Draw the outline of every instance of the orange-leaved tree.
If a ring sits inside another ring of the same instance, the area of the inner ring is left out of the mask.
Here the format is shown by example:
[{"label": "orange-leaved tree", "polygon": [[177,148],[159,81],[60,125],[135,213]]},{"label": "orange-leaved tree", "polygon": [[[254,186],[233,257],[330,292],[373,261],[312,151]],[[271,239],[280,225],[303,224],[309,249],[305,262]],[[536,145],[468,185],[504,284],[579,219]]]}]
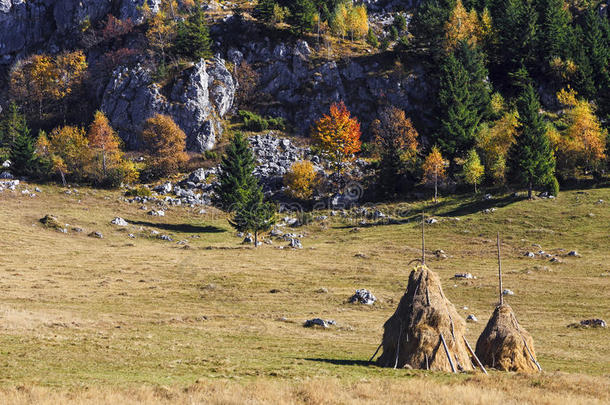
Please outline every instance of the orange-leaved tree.
[{"label": "orange-leaved tree", "polygon": [[361,145],[360,135],[361,136],[360,124],[356,118],[352,117],[342,100],[341,102],[331,104],[329,115],[323,115],[314,125],[311,132],[311,136],[321,151],[331,159],[337,172],[341,172],[343,168],[343,164],[352,159],[353,155],[360,151]]},{"label": "orange-leaved tree", "polygon": [[148,167],[148,174],[154,177],[160,177],[176,173],[188,160],[188,156],[185,151],[186,145],[186,135],[173,120],[172,118],[166,115],[156,114],[145,122],[141,135],[146,149],[150,156]]},{"label": "orange-leaved tree", "polygon": [[99,185],[116,186],[123,182],[131,182],[137,180],[138,174],[133,163],[124,158],[124,154],[120,149],[121,141],[116,132],[110,125],[109,121],[103,112],[97,111],[94,115],[94,119],[87,134],[88,141],[92,156],[88,171],[89,176],[94,183]]},{"label": "orange-leaved tree", "polygon": [[438,182],[446,178],[446,173],[445,169],[446,163],[438,147],[434,146],[426,158],[422,166],[423,172],[423,177],[422,182],[426,184],[434,184],[434,188],[435,192],[434,197],[434,202],[437,203],[438,191]]}]

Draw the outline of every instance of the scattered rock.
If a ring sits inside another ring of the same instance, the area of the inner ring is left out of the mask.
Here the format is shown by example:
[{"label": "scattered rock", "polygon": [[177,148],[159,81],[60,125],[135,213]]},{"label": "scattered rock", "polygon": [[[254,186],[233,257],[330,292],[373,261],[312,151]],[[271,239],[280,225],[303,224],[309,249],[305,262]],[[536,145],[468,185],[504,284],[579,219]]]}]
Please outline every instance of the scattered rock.
[{"label": "scattered rock", "polygon": [[97,231],[93,231],[87,236],[100,239],[103,239],[103,234],[101,232]]},{"label": "scattered rock", "polygon": [[502,295],[510,295],[510,296],[514,295],[514,292],[512,290],[508,289],[504,289],[502,292]]},{"label": "scattered rock", "polygon": [[290,239],[289,245],[287,246],[294,249],[301,249],[303,248],[302,244],[299,239],[294,238]]},{"label": "scattered rock", "polygon": [[581,257],[581,255],[576,251],[571,251],[567,253],[567,256],[576,257]]},{"label": "scattered rock", "polygon": [[59,230],[65,229],[63,225],[59,223],[58,219],[55,216],[48,214],[39,220],[45,227],[52,229]]},{"label": "scattered rock", "polygon": [[352,303],[359,303],[367,305],[373,305],[376,301],[377,300],[375,296],[369,291],[365,289],[358,289],[355,293],[350,299],[349,302]]},{"label": "scattered rock", "polygon": [[4,172],[0,173],[0,179],[11,180],[15,179],[14,178],[14,177],[11,173],[7,171],[2,171]]},{"label": "scattered rock", "polygon": [[438,223],[438,220],[435,218],[427,218],[429,219],[425,219],[425,223],[428,224],[434,224]]},{"label": "scattered rock", "polygon": [[531,252],[527,252],[523,255],[526,257],[534,258],[536,256],[535,253]]},{"label": "scattered rock", "polygon": [[367,256],[363,253],[357,253],[353,256],[355,257],[360,258],[367,258]]},{"label": "scattered rock", "polygon": [[324,294],[328,293],[328,289],[323,287],[318,289],[315,292],[317,293]]},{"label": "scattered rock", "polygon": [[160,194],[167,194],[172,192],[173,188],[173,186],[171,182],[167,182],[163,184],[155,187],[152,190]]},{"label": "scattered rock", "polygon": [[454,278],[459,279],[474,279],[475,277],[470,273],[456,273],[454,276]]},{"label": "scattered rock", "polygon": [[552,257],[550,260],[551,263],[563,263],[562,260],[557,257]]},{"label": "scattered rock", "polygon": [[306,327],[312,327],[319,326],[324,328],[328,328],[332,325],[336,325],[336,322],[333,320],[324,320],[320,318],[313,318],[315,319],[306,320],[303,326]]},{"label": "scattered rock", "polygon": [[170,242],[174,240],[169,236],[167,235],[161,235],[160,234],[159,239],[166,241],[170,241]]},{"label": "scattered rock", "polygon": [[115,217],[110,223],[118,226],[125,227],[129,225],[129,224],[127,221],[120,217]]},{"label": "scattered rock", "polygon": [[581,326],[594,327],[599,327],[606,328],[607,326],[606,322],[602,319],[587,319],[589,320],[584,320],[580,321]]},{"label": "scattered rock", "polygon": [[153,216],[163,217],[165,216],[165,212],[162,210],[152,210],[148,212],[148,215]]},{"label": "scattered rock", "polygon": [[448,256],[443,250],[439,249],[434,252],[434,255],[439,259],[447,259],[448,257]]},{"label": "scattered rock", "polygon": [[466,321],[469,322],[475,323],[479,321],[478,320],[477,318],[474,314],[470,314],[466,317]]}]

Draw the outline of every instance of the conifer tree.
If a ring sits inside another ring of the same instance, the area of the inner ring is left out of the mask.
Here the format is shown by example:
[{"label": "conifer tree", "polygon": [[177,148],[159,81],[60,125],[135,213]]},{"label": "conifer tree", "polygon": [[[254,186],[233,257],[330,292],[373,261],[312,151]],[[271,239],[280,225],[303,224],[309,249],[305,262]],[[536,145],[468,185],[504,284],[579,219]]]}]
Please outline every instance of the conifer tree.
[{"label": "conifer tree", "polygon": [[531,84],[525,87],[517,102],[517,107],[519,115],[519,134],[509,153],[509,161],[512,180],[528,187],[528,198],[532,198],[532,191],[534,187],[550,187],[554,195],[559,190],[555,176],[555,160],[546,131],[545,125],[539,113],[540,103],[532,85]]},{"label": "conifer tree", "polygon": [[11,102],[8,108],[4,114],[0,123],[0,146],[4,145],[9,146],[14,142],[19,134],[27,129],[27,125],[25,115],[20,113],[19,108],[15,102]]},{"label": "conifer tree", "polygon": [[438,141],[445,155],[451,159],[463,155],[474,146],[476,131],[480,122],[489,113],[490,91],[485,81],[487,73],[480,55],[477,51],[465,42],[462,42],[459,49],[455,54],[451,53],[447,55],[442,66],[438,96],[441,127]]},{"label": "conifer tree", "polygon": [[31,137],[29,128],[25,125],[17,129],[12,142],[9,155],[9,159],[11,162],[11,171],[14,175],[23,176],[29,176],[37,172],[38,161],[35,151],[35,140]]},{"label": "conifer tree", "polygon": [[539,51],[542,63],[547,66],[556,56],[565,59],[571,57],[570,52],[572,48],[573,32],[570,25],[570,13],[565,7],[565,0],[541,0],[538,5],[538,11],[540,15],[540,31],[538,35]]},{"label": "conifer tree", "polygon": [[218,184],[214,189],[216,196],[216,203],[226,211],[234,211],[240,207],[247,199],[249,194],[259,187],[257,179],[253,176],[253,171],[255,167],[255,160],[247,139],[243,134],[237,133],[233,138],[226,151],[225,155],[222,160],[220,173],[218,177]]},{"label": "conifer tree", "polygon": [[260,186],[257,184],[245,195],[244,199],[235,206],[234,215],[229,221],[230,225],[240,232],[252,232],[254,235],[254,246],[258,247],[258,236],[260,232],[268,231],[275,222],[276,209],[274,204],[269,202],[265,202],[263,194]]},{"label": "conifer tree", "polygon": [[273,21],[274,15],[274,8],[279,4],[274,0],[259,0],[255,8],[254,12],[256,17],[262,21],[269,23]]},{"label": "conifer tree", "polygon": [[291,14],[290,21],[294,28],[298,33],[303,33],[312,30],[314,23],[314,16],[316,15],[317,11],[314,4],[311,0],[295,0],[291,3],[290,8]]},{"label": "conifer tree", "polygon": [[175,49],[178,54],[195,59],[207,58],[212,56],[211,46],[212,42],[210,37],[209,30],[200,2],[196,0],[195,5],[195,11],[186,20],[179,23],[177,30],[177,36],[175,42]]}]

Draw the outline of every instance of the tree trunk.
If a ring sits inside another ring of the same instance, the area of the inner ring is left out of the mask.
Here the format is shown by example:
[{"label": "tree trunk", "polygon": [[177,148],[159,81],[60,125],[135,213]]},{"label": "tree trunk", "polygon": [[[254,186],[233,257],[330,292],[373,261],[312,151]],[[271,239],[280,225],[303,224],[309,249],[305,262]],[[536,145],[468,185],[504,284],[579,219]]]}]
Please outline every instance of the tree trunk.
[{"label": "tree trunk", "polygon": [[438,173],[439,172],[435,171],[435,188],[434,201],[435,205],[437,203],[438,187]]},{"label": "tree trunk", "polygon": [[256,249],[258,246],[258,231],[254,231],[254,245]]},{"label": "tree trunk", "polygon": [[531,201],[532,197],[533,183],[531,180],[528,183],[528,199],[530,199]]},{"label": "tree trunk", "polygon": [[59,171],[62,179],[62,183],[65,188],[66,184],[65,176],[62,170]]},{"label": "tree trunk", "polygon": [[106,174],[106,169],[107,171],[106,162],[106,154],[104,150],[102,152],[102,171],[105,178]]},{"label": "tree trunk", "polygon": [[475,181],[474,186],[474,191],[476,195],[477,192],[477,184]]}]

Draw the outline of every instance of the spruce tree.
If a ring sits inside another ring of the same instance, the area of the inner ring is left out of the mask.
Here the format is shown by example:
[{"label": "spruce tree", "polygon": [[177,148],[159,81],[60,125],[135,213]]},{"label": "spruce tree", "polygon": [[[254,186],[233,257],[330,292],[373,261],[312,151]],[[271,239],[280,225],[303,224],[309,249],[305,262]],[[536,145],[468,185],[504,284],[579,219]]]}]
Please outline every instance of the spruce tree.
[{"label": "spruce tree", "polygon": [[19,108],[15,102],[11,102],[7,110],[3,114],[2,120],[0,122],[0,146],[6,146],[10,147],[20,133],[28,130],[25,115],[20,113]]},{"label": "spruce tree", "polygon": [[424,0],[416,9],[409,27],[409,31],[413,34],[414,38],[413,43],[415,47],[431,56],[429,61],[432,66],[436,66],[443,53],[443,45],[445,34],[445,24],[448,20],[450,15],[456,4],[456,0]]},{"label": "spruce tree", "polygon": [[543,0],[538,3],[538,9],[540,24],[540,31],[538,36],[539,54],[541,59],[540,61],[546,68],[555,57],[559,57],[565,60],[571,57],[571,51],[573,48],[574,35],[570,23],[571,16],[568,10],[564,8],[565,3],[564,0]]},{"label": "spruce tree", "polygon": [[212,44],[207,23],[205,19],[205,15],[199,1],[195,1],[195,10],[186,20],[182,21],[178,24],[176,40],[174,46],[176,52],[180,55],[194,59],[208,58],[212,56],[211,46]]},{"label": "spruce tree", "polygon": [[253,173],[255,166],[255,160],[247,139],[242,133],[237,133],[227,147],[225,155],[222,160],[218,177],[218,184],[214,189],[216,196],[216,204],[226,211],[235,211],[248,197],[250,193],[259,188],[258,182]]},{"label": "spruce tree", "polygon": [[254,235],[254,246],[258,247],[258,236],[260,232],[268,231],[275,222],[275,216],[276,210],[275,205],[269,202],[265,202],[261,188],[258,184],[247,194],[243,200],[237,204],[232,219],[228,221],[232,227],[241,232],[252,232]]},{"label": "spruce tree", "polygon": [[527,186],[528,192],[528,198],[532,198],[532,191],[534,187],[550,187],[555,194],[558,188],[555,176],[555,160],[546,131],[545,125],[539,113],[540,103],[532,85],[527,85],[516,102],[519,115],[519,134],[509,151],[509,162],[511,178],[517,183]]},{"label": "spruce tree", "polygon": [[444,154],[452,161],[455,157],[464,156],[475,144],[475,134],[480,122],[489,113],[490,97],[489,87],[485,81],[487,74],[481,55],[466,42],[462,42],[457,52],[446,55],[440,70],[440,81],[438,97],[440,120],[440,132],[438,141]]},{"label": "spruce tree", "polygon": [[290,6],[290,21],[296,31],[301,34],[308,31],[311,31],[314,25],[314,17],[317,11],[314,3],[310,0],[294,0]]},{"label": "spruce tree", "polygon": [[12,143],[9,154],[9,159],[11,162],[11,171],[14,175],[21,176],[29,176],[37,172],[37,158],[35,152],[35,140],[30,136],[30,132],[26,126],[25,130],[19,132]]},{"label": "spruce tree", "polygon": [[269,23],[273,20],[274,14],[274,8],[278,3],[274,0],[259,0],[254,10],[256,18],[257,18],[264,22]]}]

